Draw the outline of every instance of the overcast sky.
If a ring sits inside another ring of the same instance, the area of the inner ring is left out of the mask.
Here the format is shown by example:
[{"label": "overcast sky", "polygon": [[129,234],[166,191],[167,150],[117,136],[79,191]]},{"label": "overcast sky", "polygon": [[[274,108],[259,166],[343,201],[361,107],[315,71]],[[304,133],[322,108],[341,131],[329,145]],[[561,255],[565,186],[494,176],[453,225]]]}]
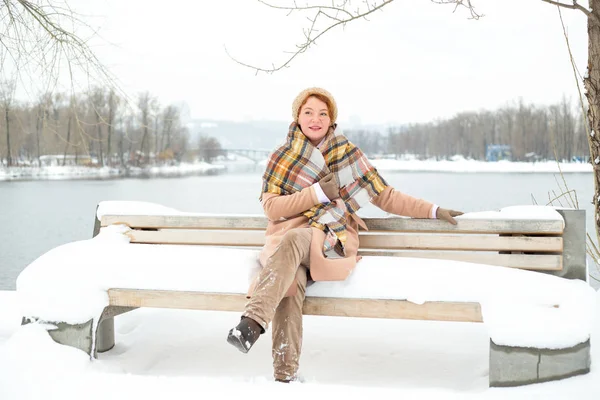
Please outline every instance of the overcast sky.
[{"label": "overcast sky", "polygon": [[[303,37],[302,29],[307,26],[306,15],[286,16],[285,12],[271,9],[255,0],[188,1],[184,0],[111,0],[100,2],[69,0],[72,7],[92,16],[90,24],[99,29],[100,38],[93,41],[96,52],[119,79],[124,90],[133,94],[147,89],[163,103],[185,102],[193,118],[240,120],[254,119],[289,120],[292,98],[307,86],[321,86],[333,93],[338,103],[341,123],[403,123],[424,121],[451,116],[461,111],[497,108],[522,98],[527,103],[548,104],[560,101],[563,95],[577,100],[575,82],[556,7],[538,0],[472,0],[484,17],[477,21],[468,19],[468,14],[460,9],[454,14],[452,6],[432,4],[429,0],[396,0],[366,21],[360,20],[332,32],[285,70],[271,75],[259,74],[234,62],[227,55],[224,48],[243,61],[265,66],[282,61]],[[587,60],[587,32],[585,16],[579,11],[562,9],[577,65],[583,76]]]}]

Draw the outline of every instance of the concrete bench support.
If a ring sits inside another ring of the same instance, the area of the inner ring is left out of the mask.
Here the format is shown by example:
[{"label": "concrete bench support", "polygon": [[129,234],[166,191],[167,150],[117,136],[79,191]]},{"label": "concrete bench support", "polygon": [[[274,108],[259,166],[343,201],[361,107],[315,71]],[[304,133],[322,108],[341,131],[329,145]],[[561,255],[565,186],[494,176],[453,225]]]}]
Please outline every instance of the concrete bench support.
[{"label": "concrete bench support", "polygon": [[92,351],[92,343],[93,333],[92,335],[93,319],[81,324],[72,325],[64,323],[55,323],[58,329],[53,329],[47,332],[55,342],[77,348],[90,355]]},{"label": "concrete bench support", "polygon": [[565,227],[563,234],[564,245],[563,254],[563,268],[561,271],[551,272],[551,274],[568,279],[579,279],[586,282],[588,281],[588,273],[586,265],[586,249],[585,210],[564,210],[558,209],[558,211],[564,219]]},{"label": "concrete bench support", "polygon": [[490,359],[489,382],[490,387],[501,387],[516,386],[562,379],[577,375],[588,373],[591,365],[590,340],[570,348],[557,350],[501,346],[490,340]]},{"label": "concrete bench support", "polygon": [[[131,307],[108,306],[104,309],[97,327],[95,336],[93,333],[94,323],[93,319],[81,324],[69,324],[62,322],[46,322],[55,326],[58,328],[47,331],[51,338],[57,343],[77,348],[90,355],[90,357],[96,358],[98,352],[104,352],[113,348],[115,344],[114,316],[136,309]],[[23,325],[34,321],[35,320],[23,319],[22,323]],[[93,346],[94,335],[96,340],[96,347]],[[94,351],[92,355],[92,348]]]}]

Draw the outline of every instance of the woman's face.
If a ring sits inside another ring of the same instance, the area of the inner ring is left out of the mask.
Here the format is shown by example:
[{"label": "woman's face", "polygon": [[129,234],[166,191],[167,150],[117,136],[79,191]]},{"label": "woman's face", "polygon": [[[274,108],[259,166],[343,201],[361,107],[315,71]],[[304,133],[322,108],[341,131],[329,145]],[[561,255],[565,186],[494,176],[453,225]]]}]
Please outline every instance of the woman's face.
[{"label": "woman's face", "polygon": [[315,97],[311,96],[301,108],[299,113],[298,120],[301,130],[314,146],[316,146],[320,143],[327,133],[330,126],[331,121],[328,109],[326,103],[320,100]]}]

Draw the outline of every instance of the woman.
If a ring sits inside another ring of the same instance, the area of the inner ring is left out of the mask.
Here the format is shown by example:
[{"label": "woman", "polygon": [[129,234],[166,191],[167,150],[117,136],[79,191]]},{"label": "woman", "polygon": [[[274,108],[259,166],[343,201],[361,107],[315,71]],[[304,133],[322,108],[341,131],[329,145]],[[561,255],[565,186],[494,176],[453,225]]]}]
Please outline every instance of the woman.
[{"label": "woman", "polygon": [[345,280],[358,262],[358,227],[367,228],[355,212],[369,201],[388,213],[418,218],[440,218],[456,225],[454,217],[463,213],[441,208],[433,204],[396,191],[385,182],[361,151],[336,130],[337,106],[332,95],[322,88],[310,88],[301,92],[292,103],[292,114],[294,121],[290,126],[286,143],[272,153],[264,174],[261,200],[268,222],[265,245],[260,255],[262,269],[249,291],[250,298],[238,326],[229,331],[227,341],[246,354],[271,322],[273,343],[272,350],[275,381],[290,382],[296,378],[302,342],[302,308],[305,296],[308,269],[312,280]]}]

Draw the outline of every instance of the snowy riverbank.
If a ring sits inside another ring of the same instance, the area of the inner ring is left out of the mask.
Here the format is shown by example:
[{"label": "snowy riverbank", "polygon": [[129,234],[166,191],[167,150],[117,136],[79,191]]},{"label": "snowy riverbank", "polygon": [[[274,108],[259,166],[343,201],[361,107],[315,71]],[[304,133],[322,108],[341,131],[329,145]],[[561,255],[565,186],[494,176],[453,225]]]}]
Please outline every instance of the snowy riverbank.
[{"label": "snowy riverbank", "polygon": [[0,181],[27,180],[58,180],[81,179],[111,179],[127,177],[142,177],[146,178],[159,177],[185,176],[190,175],[213,174],[223,170],[225,167],[221,165],[215,165],[203,162],[195,163],[183,163],[176,165],[153,166],[144,168],[134,167],[123,169],[108,167],[97,168],[93,167],[75,166],[20,167],[0,167]]},{"label": "snowy riverbank", "polygon": [[[23,180],[55,180],[78,179],[110,179],[126,177],[142,177],[146,178],[214,174],[225,171],[230,168],[251,167],[257,166],[262,170],[266,164],[266,160],[256,163],[244,157],[239,156],[225,161],[211,164],[203,162],[193,163],[182,163],[177,165],[140,168],[131,167],[126,171],[108,167],[98,168],[64,166],[40,167],[0,167],[0,181]],[[372,163],[381,171],[441,172],[456,173],[572,173],[592,173],[592,165],[585,163],[557,163],[553,161],[547,161],[531,163],[523,162],[491,162],[468,160],[456,156],[453,161],[445,160],[440,161],[408,159],[371,159]]]}]

